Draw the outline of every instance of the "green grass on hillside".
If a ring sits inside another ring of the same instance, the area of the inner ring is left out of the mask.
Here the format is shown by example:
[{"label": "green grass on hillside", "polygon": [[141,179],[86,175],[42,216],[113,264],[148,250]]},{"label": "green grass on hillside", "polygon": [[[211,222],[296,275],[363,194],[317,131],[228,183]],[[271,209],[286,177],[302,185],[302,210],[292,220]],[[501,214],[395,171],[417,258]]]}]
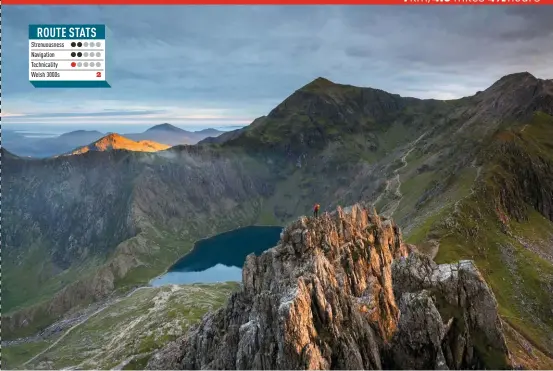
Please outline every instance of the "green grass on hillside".
[{"label": "green grass on hillside", "polygon": [[[43,302],[52,298],[56,292],[80,277],[94,272],[101,263],[98,259],[90,259],[84,264],[78,264],[65,271],[57,272],[48,255],[48,246],[36,242],[29,248],[29,252],[22,261],[7,258],[3,259],[3,271],[2,280],[3,284],[2,297],[2,310],[4,315],[9,314],[19,309]],[[35,272],[35,274],[28,274],[28,272]]]},{"label": "green grass on hillside", "polygon": [[38,341],[36,342],[24,343],[17,345],[7,347],[3,346],[2,349],[2,365],[4,368],[13,369],[17,368],[23,365],[26,361],[30,359],[35,355],[47,348],[51,343],[51,341]]},{"label": "green grass on hillside", "polygon": [[52,343],[38,342],[3,349],[6,355],[3,366],[14,369],[19,368],[35,369],[47,366],[53,369],[75,366],[86,369],[108,369],[121,365],[126,360],[130,362],[127,366],[131,365],[144,367],[151,353],[181,335],[192,325],[198,322],[209,311],[223,306],[232,292],[238,289],[239,284],[231,283],[170,286],[142,289],[116,303],[77,326],[60,341],[31,363],[24,365],[25,362]]},{"label": "green grass on hillside", "polygon": [[[482,155],[488,156],[488,162],[482,171],[482,181],[477,184],[475,193],[464,198],[457,203],[435,214],[410,233],[407,241],[419,244],[430,238],[439,239],[440,247],[435,260],[439,263],[453,262],[462,259],[473,259],[497,297],[501,317],[545,354],[553,358],[553,315],[553,292],[553,262],[547,259],[547,253],[551,254],[553,238],[553,222],[547,219],[522,199],[514,197],[505,199],[505,187],[513,194],[519,194],[519,174],[512,173],[526,168],[517,161],[540,161],[553,153],[553,134],[553,118],[539,114],[521,131],[499,133],[493,138],[500,147],[492,146],[494,153]],[[534,184],[545,192],[551,184]],[[520,220],[509,214],[509,210],[513,210],[520,216],[524,216]],[[537,174],[537,179],[548,182],[545,174]],[[513,146],[517,146],[515,157],[510,158]]]}]

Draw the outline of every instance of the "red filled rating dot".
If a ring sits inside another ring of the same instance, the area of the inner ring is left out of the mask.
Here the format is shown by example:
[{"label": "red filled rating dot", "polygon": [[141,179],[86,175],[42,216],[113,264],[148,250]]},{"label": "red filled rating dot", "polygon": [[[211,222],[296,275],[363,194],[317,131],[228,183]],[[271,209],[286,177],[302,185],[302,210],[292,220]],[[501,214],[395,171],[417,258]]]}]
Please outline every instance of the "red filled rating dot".
[{"label": "red filled rating dot", "polygon": [[72,62],[71,65],[71,67],[76,67],[76,63],[74,62]]}]

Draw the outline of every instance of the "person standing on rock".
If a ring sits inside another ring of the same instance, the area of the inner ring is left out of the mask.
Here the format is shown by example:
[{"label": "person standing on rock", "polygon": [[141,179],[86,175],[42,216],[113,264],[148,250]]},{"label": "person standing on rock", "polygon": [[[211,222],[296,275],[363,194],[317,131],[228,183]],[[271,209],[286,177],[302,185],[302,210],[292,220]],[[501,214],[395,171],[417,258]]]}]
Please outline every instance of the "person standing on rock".
[{"label": "person standing on rock", "polygon": [[313,211],[314,215],[314,217],[318,217],[319,215],[320,206],[319,204],[315,204],[314,207]]}]

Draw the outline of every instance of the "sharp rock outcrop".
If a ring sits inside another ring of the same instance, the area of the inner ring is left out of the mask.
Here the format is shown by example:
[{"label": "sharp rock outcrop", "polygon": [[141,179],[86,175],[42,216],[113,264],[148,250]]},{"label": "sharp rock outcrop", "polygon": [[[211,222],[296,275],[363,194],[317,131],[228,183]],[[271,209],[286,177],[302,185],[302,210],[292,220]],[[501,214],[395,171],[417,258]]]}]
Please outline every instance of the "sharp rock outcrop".
[{"label": "sharp rock outcrop", "polygon": [[[413,247],[403,242],[400,229],[392,221],[378,216],[360,204],[316,218],[301,218],[283,231],[279,244],[258,257],[249,255],[244,265],[242,290],[231,296],[226,307],[207,315],[188,334],[167,346],[152,356],[147,367],[151,369],[321,369],[454,368],[487,366],[487,353],[504,359],[508,357],[493,295],[473,265],[467,262],[449,266],[438,266],[417,254]],[[447,302],[457,316],[451,319],[440,311]],[[486,354],[475,349],[488,349]]]},{"label": "sharp rock outcrop", "polygon": [[437,265],[428,256],[414,253],[405,258],[394,261],[392,268],[394,294],[398,301],[401,314],[396,332],[389,348],[394,367],[400,369],[412,368],[419,369],[500,369],[508,367],[509,357],[495,298],[491,290],[472,261],[461,261],[457,263]]}]

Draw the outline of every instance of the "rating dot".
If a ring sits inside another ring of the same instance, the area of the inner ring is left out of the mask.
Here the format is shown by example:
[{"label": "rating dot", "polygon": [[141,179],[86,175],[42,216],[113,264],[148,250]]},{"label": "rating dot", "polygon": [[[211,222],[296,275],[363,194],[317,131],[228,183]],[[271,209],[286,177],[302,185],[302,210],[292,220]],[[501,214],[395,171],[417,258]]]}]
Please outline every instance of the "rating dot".
[{"label": "rating dot", "polygon": [[96,57],[101,57],[101,53],[100,52],[96,52]]},{"label": "rating dot", "polygon": [[82,57],[82,53],[80,52],[78,52],[77,55],[78,57]]},{"label": "rating dot", "polygon": [[71,55],[71,57],[76,57],[76,53],[74,52],[72,52]]},{"label": "rating dot", "polygon": [[88,62],[84,62],[84,67],[88,67]]},{"label": "rating dot", "polygon": [[88,47],[88,42],[84,42],[84,47]]},{"label": "rating dot", "polygon": [[96,62],[96,67],[100,67],[101,65],[101,63],[100,62]]},{"label": "rating dot", "polygon": [[96,46],[99,47],[101,46],[101,43],[100,42],[96,42]]},{"label": "rating dot", "polygon": [[77,66],[78,64],[78,67],[80,67],[82,66],[82,62],[78,62]]},{"label": "rating dot", "polygon": [[84,52],[84,57],[88,57],[88,52]]},{"label": "rating dot", "polygon": [[73,41],[71,44],[72,47],[75,47],[76,45],[75,41],[74,43]]},{"label": "rating dot", "polygon": [[74,63],[73,61],[71,64],[71,67],[75,67],[76,65],[75,61]]},{"label": "rating dot", "polygon": [[78,42],[77,45],[78,47],[82,47],[82,43],[80,42]]}]

